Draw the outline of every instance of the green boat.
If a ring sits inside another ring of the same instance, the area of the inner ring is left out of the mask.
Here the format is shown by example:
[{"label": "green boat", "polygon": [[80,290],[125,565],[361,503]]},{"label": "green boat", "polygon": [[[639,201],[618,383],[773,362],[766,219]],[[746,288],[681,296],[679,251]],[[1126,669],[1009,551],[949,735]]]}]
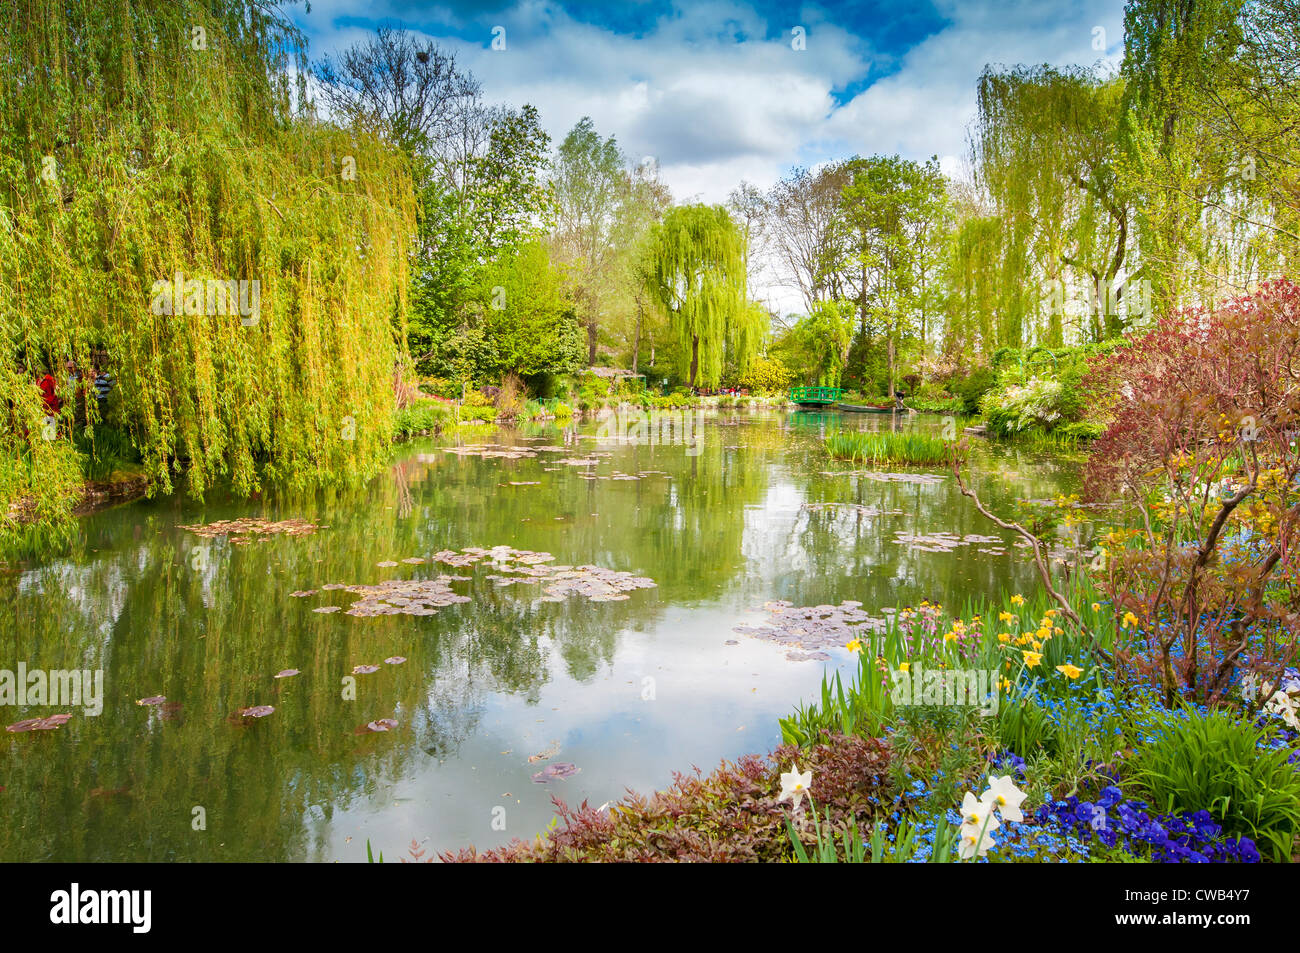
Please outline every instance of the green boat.
[{"label": "green boat", "polygon": [[886,414],[898,412],[906,412],[907,408],[903,407],[881,407],[870,405],[855,405],[840,402],[836,405],[837,409],[848,412],[861,413],[877,413]]}]

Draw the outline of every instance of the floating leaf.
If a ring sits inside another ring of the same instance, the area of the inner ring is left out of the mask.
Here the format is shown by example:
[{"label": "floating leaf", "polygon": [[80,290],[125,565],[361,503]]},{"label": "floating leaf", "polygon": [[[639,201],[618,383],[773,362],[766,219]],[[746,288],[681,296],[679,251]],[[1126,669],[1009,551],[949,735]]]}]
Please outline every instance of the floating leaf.
[{"label": "floating leaf", "polygon": [[408,660],[404,657],[398,656],[395,656],[384,659],[385,664],[396,665],[401,664]]},{"label": "floating leaf", "polygon": [[573,763],[559,762],[548,766],[541,771],[531,776],[534,783],[546,783],[550,781],[570,777],[580,770]]},{"label": "floating leaf", "polygon": [[36,730],[52,730],[64,724],[72,717],[72,713],[61,713],[41,718],[27,719],[8,726],[5,731],[13,733],[21,733]]},{"label": "floating leaf", "polygon": [[379,670],[379,666],[375,665],[364,664],[353,667],[352,674],[368,674],[373,673]]},{"label": "floating leaf", "polygon": [[312,609],[312,611],[316,613],[331,613],[340,611],[342,607],[336,606],[323,606]]},{"label": "floating leaf", "polygon": [[278,679],[291,677],[300,673],[300,670],[294,669],[286,669],[277,673],[274,677]]},{"label": "floating leaf", "polygon": [[377,719],[355,729],[354,734],[360,734],[386,732],[396,728],[398,724],[396,719],[386,718],[384,719]]},{"label": "floating leaf", "polygon": [[239,711],[241,715],[248,718],[260,718],[272,714],[275,710],[273,706],[265,705],[247,707]]},{"label": "floating leaf", "polygon": [[165,696],[158,695],[160,696],[152,696],[136,700],[136,704],[140,706],[161,706],[166,700]]}]

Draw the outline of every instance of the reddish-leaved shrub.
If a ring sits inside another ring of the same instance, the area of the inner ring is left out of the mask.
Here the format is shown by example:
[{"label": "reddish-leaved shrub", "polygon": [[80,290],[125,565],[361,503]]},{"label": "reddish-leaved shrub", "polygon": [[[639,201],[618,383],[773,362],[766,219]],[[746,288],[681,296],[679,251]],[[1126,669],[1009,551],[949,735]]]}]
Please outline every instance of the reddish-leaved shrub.
[{"label": "reddish-leaved shrub", "polygon": [[[792,803],[779,801],[780,775],[796,763],[802,772],[812,770],[811,794],[821,818],[829,811],[831,831],[842,832],[854,817],[861,832],[868,832],[881,803],[890,803],[883,789],[888,783],[889,748],[879,739],[826,734],[822,742],[802,749],[784,744],[767,758],[747,754],[734,763],[725,762],[709,776],[677,774],[672,787],[647,797],[633,793],[605,812],[590,807],[586,802],[574,809],[555,797],[558,824],[531,842],[516,839],[504,847],[479,852],[472,848],[439,855],[446,862],[780,862],[792,856],[785,820],[791,817]],[[796,831],[809,848],[815,841],[806,800]]]}]

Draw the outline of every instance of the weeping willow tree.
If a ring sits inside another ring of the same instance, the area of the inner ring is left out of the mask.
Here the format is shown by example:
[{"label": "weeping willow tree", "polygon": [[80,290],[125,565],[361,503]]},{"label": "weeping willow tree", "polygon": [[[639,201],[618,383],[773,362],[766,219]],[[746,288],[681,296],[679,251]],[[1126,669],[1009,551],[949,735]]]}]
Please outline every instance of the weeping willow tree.
[{"label": "weeping willow tree", "polygon": [[1001,280],[1002,256],[1002,221],[995,216],[971,216],[951,235],[945,267],[944,279],[949,292],[946,298],[946,326],[943,350],[950,355],[973,353],[990,354],[1005,339],[1014,335],[1014,330],[1002,323],[1005,288]]},{"label": "weeping willow tree", "polygon": [[[1098,78],[1084,69],[1022,68],[1001,72],[988,69],[980,76],[977,93],[978,117],[972,133],[972,157],[977,176],[1001,220],[1001,249],[1007,292],[1003,300],[1004,344],[1049,343],[1051,317],[1060,321],[1062,297],[1090,302],[1089,313],[1082,316],[1075,336],[1097,340],[1121,332],[1126,258],[1130,250],[1131,204],[1116,164],[1122,82]],[[1050,295],[1044,289],[1069,285],[1074,293]]]},{"label": "weeping willow tree", "polygon": [[[10,526],[19,500],[42,521],[65,518],[81,482],[68,437],[74,428],[92,439],[101,414],[63,371],[69,359],[82,371],[107,366],[115,379],[111,413],[140,453],[153,491],[168,492],[181,472],[190,491],[199,495],[219,481],[247,494],[267,483],[300,487],[357,480],[374,469],[387,442],[404,314],[408,240],[414,224],[411,178],[404,158],[372,136],[316,121],[305,102],[304,40],[268,0],[17,0],[0,7],[0,403],[6,409],[0,440],[0,517]],[[36,380],[49,370],[59,378],[63,405],[58,421],[48,421]]]},{"label": "weeping willow tree", "polygon": [[1300,262],[1300,148],[1295,131],[1300,123],[1300,4],[1293,0],[1213,0],[1180,4],[1170,0],[1132,0],[1125,8],[1124,168],[1137,199],[1140,245],[1156,308],[1162,311],[1209,302],[1216,297],[1241,293],[1260,281],[1294,273]]},{"label": "weeping willow tree", "polygon": [[713,387],[719,383],[725,366],[742,373],[756,355],[767,313],[746,299],[745,239],[723,206],[691,205],[671,208],[655,228],[647,271],[650,294],[666,316],[676,342],[680,371],[692,386]]}]

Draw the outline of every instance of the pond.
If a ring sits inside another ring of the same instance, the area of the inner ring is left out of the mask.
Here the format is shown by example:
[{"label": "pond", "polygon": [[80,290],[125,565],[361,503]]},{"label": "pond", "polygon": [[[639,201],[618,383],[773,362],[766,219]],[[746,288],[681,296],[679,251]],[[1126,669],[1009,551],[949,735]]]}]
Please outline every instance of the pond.
[{"label": "pond", "polygon": [[[940,418],[739,410],[525,429],[489,428],[400,446],[388,471],[361,490],[291,498],[144,501],[86,516],[76,551],[1,575],[0,668],[102,671],[101,711],[82,705],[2,705],[3,724],[72,711],[61,726],[0,735],[0,859],[7,861],[365,861],[367,839],[393,861],[413,839],[425,853],[534,837],[553,817],[552,797],[595,805],[669,785],[675,771],[710,770],[723,758],[770,751],[780,740],[777,720],[817,691],[824,671],[853,665],[843,646],[788,645],[760,637],[771,600],[811,607],[857,601],[867,614],[928,599],[949,604],[1033,585],[1033,568],[1012,540],[981,517],[946,473],[864,473],[828,459],[820,443],[827,428],[940,427]],[[1071,491],[1077,481],[1075,460],[977,443],[974,484],[995,505]],[[270,521],[241,536],[200,531],[209,523],[248,518]]]}]

